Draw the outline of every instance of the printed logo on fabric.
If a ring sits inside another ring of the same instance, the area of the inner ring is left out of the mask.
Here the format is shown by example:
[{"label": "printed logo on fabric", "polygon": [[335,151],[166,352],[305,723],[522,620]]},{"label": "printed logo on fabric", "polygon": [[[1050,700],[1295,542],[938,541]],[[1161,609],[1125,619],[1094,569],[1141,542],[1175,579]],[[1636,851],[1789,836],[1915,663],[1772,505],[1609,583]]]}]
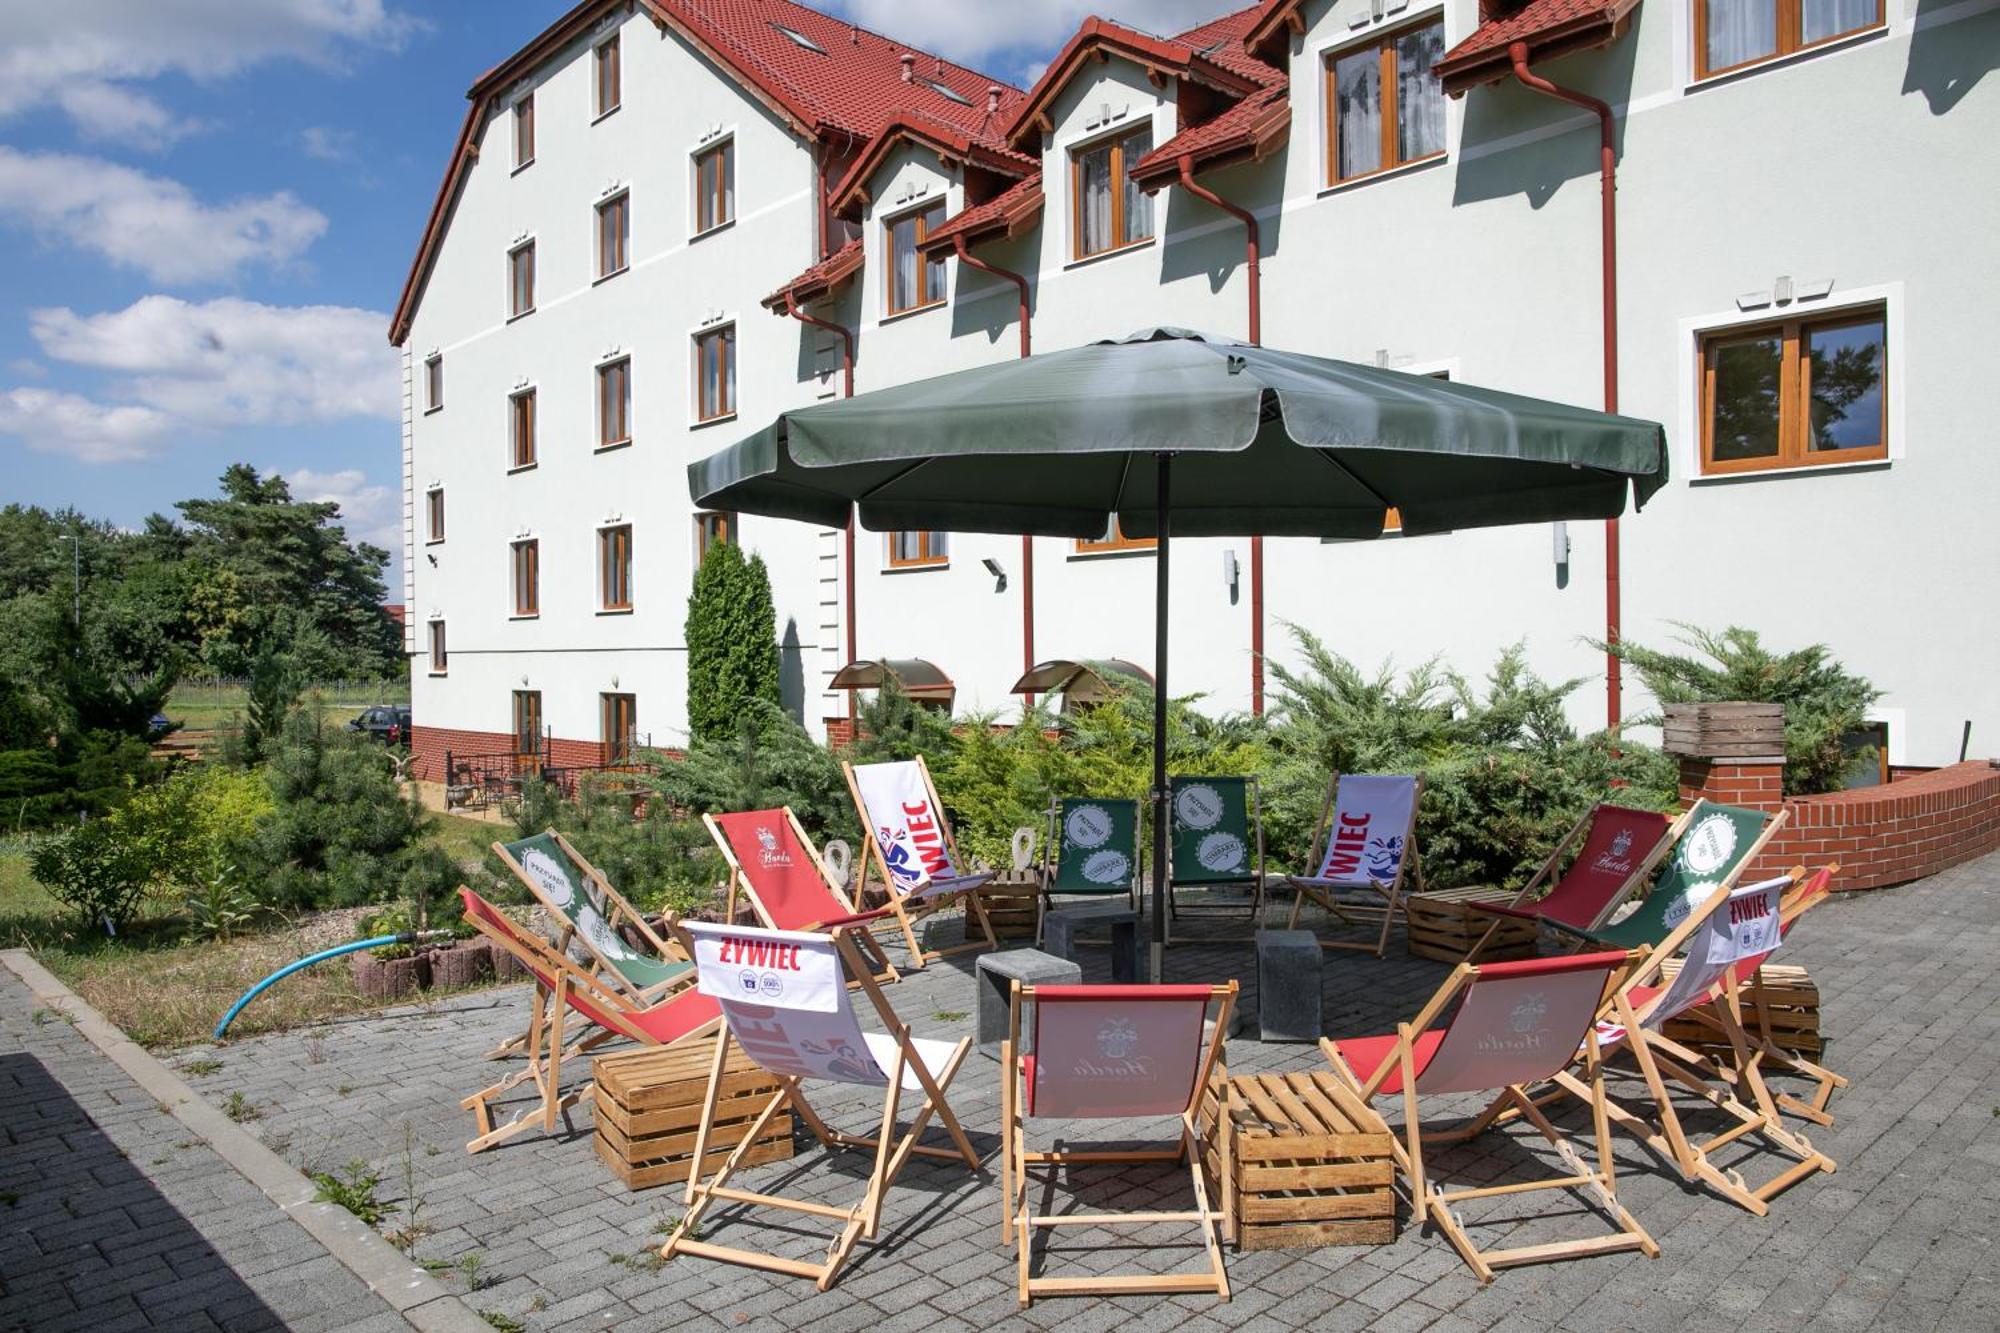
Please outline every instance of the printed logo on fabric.
[{"label": "printed logo on fabric", "polygon": [[1738,835],[1735,825],[1725,814],[1717,813],[1704,817],[1689,834],[1683,846],[1682,863],[1694,874],[1704,876],[1711,875],[1723,868],[1735,851]]},{"label": "printed logo on fabric", "polygon": [[787,867],[793,863],[789,854],[779,850],[778,837],[769,827],[759,826],[754,832],[760,846],[759,858],[761,865],[768,868]]},{"label": "printed logo on fabric", "polygon": [[1197,847],[1196,858],[1203,867],[1212,872],[1225,872],[1243,869],[1245,862],[1245,846],[1242,840],[1233,834],[1218,832],[1203,837]]},{"label": "printed logo on fabric", "polygon": [[538,848],[529,848],[520,858],[520,864],[537,886],[559,907],[568,907],[575,895],[574,885],[560,864],[546,852]]},{"label": "printed logo on fabric", "polygon": [[1065,837],[1076,847],[1087,849],[1099,847],[1110,838],[1113,826],[1110,815],[1103,807],[1095,805],[1082,805],[1068,812],[1064,822]]},{"label": "printed logo on fabric", "polygon": [[1124,853],[1114,850],[1095,852],[1084,861],[1082,872],[1085,880],[1093,884],[1113,884],[1130,878],[1131,859]]},{"label": "printed logo on fabric", "polygon": [[1174,815],[1181,824],[1194,829],[1207,829],[1215,827],[1221,820],[1224,808],[1223,800],[1215,788],[1204,783],[1185,787],[1176,793],[1174,800]]}]

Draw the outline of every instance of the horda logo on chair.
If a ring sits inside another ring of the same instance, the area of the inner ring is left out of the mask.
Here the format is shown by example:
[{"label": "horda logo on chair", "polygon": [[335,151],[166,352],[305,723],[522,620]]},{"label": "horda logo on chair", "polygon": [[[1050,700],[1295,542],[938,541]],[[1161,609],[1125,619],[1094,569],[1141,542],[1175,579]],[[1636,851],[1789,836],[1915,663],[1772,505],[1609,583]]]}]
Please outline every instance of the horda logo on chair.
[{"label": "horda logo on chair", "polygon": [[769,827],[759,825],[754,832],[759,845],[759,860],[761,865],[768,868],[789,867],[792,863],[792,857],[780,848],[777,836]]},{"label": "horda logo on chair", "polygon": [[1113,830],[1111,816],[1101,805],[1082,805],[1068,812],[1064,822],[1065,835],[1074,846],[1086,849],[1099,847],[1108,840]]},{"label": "horda logo on chair", "polygon": [[1214,787],[1204,784],[1195,784],[1183,788],[1174,796],[1174,813],[1179,822],[1193,829],[1206,829],[1215,827],[1222,818],[1224,807],[1221,796]]},{"label": "horda logo on chair", "polygon": [[1606,850],[1597,857],[1593,864],[1595,870],[1614,874],[1629,875],[1633,866],[1628,855],[1634,841],[1634,835],[1630,829],[1621,829],[1616,834]]},{"label": "horda logo on chair", "polygon": [[1488,1054],[1532,1052],[1542,1049],[1547,1039],[1547,1032],[1544,1023],[1548,1008],[1546,993],[1534,991],[1514,1005],[1507,1015],[1508,1035],[1489,1031],[1478,1037],[1477,1050]]}]

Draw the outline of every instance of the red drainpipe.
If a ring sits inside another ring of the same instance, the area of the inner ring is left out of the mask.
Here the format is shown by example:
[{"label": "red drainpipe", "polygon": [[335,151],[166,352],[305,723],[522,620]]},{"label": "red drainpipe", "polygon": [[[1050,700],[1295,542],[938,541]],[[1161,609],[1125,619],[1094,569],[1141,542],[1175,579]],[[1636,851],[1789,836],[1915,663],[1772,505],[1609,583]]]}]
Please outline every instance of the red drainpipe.
[{"label": "red drainpipe", "polygon": [[[1575,90],[1563,88],[1530,71],[1528,43],[1516,41],[1508,47],[1514,78],[1527,89],[1593,112],[1600,126],[1601,221],[1604,407],[1607,412],[1618,412],[1617,284],[1616,279],[1616,151],[1612,108],[1606,102]],[[1619,642],[1622,604],[1620,534],[1617,518],[1605,522],[1606,550],[1606,644],[1615,646]],[[1622,676],[1620,659],[1613,653],[1607,655],[1607,722],[1614,732],[1622,721]]]},{"label": "red drainpipe", "polygon": [[[1016,286],[1019,297],[1019,357],[1024,358],[1031,356],[1032,340],[1029,283],[1024,275],[980,260],[972,256],[964,233],[955,233],[952,237],[956,256],[960,262],[974,269],[1011,282]],[[1033,538],[1024,535],[1021,540],[1023,572],[1022,634],[1024,673],[1035,666],[1034,631],[1034,563]],[[1024,707],[1033,708],[1034,695],[1024,696]]]},{"label": "red drainpipe", "polygon": [[[1246,229],[1247,276],[1249,293],[1248,342],[1261,346],[1260,228],[1254,213],[1195,183],[1191,156],[1183,156],[1178,160],[1179,184],[1189,193],[1241,221]],[[1262,536],[1253,536],[1250,541],[1252,684],[1252,711],[1254,715],[1263,715],[1265,700],[1264,587],[1264,546]]]},{"label": "red drainpipe", "polygon": [[[844,534],[846,662],[854,662],[857,656],[855,551],[857,518],[851,515]],[[791,293],[786,291],[786,312],[801,323],[835,333],[842,341],[843,398],[852,398],[854,391],[854,332],[844,326],[813,316],[801,309]],[[857,693],[849,691],[849,720],[858,716]]]}]

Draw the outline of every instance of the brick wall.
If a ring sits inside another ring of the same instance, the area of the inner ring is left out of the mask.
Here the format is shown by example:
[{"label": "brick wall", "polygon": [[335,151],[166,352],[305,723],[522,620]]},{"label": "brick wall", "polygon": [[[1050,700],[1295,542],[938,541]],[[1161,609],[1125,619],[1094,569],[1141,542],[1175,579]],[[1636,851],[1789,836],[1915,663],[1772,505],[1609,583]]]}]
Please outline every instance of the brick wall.
[{"label": "brick wall", "polygon": [[460,754],[494,754],[512,749],[515,743],[512,734],[430,727],[419,724],[412,728],[411,748],[412,752],[411,776],[418,781],[441,782],[445,781],[445,756],[448,751]]}]

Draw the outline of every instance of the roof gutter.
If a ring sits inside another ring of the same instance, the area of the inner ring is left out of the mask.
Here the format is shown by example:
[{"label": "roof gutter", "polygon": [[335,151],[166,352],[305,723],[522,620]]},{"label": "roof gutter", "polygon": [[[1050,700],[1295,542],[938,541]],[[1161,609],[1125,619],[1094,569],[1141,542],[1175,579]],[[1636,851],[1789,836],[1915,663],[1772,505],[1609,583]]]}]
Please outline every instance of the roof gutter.
[{"label": "roof gutter", "polygon": [[[1508,53],[1514,79],[1531,91],[1592,112],[1599,122],[1600,136],[1603,387],[1604,411],[1618,412],[1618,325],[1616,263],[1616,151],[1613,111],[1607,102],[1575,90],[1563,88],[1530,70],[1530,45],[1524,41],[1511,42]],[[1606,520],[1606,644],[1611,650],[1607,655],[1607,726],[1615,732],[1622,722],[1622,665],[1617,653],[1622,613],[1620,533],[1617,518]]]},{"label": "roof gutter", "polygon": [[[1193,156],[1185,154],[1178,159],[1178,182],[1185,191],[1243,222],[1246,230],[1246,270],[1248,286],[1248,341],[1261,346],[1260,226],[1252,211],[1229,201],[1195,181]],[[1265,709],[1264,563],[1263,537],[1250,537],[1251,701],[1253,715],[1261,716]]]}]

